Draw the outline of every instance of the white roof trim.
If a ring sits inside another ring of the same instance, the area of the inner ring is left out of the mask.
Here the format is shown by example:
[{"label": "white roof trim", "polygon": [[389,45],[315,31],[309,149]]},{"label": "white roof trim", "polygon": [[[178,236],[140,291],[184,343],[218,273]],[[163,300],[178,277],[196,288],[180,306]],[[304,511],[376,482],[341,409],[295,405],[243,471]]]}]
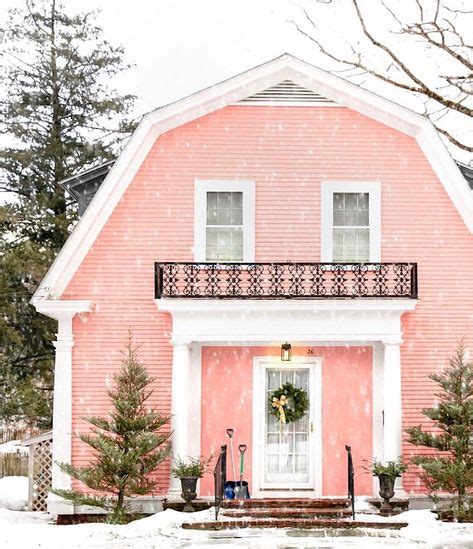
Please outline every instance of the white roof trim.
[{"label": "white roof trim", "polygon": [[100,187],[89,206],[49,270],[35,294],[34,299],[59,298],[62,294],[90,249],[159,135],[172,129],[238,101],[285,80],[291,80],[301,86],[327,97],[377,121],[414,137],[426,156],[468,228],[473,234],[473,193],[429,120],[408,109],[330,73],[321,70],[288,54],[284,55],[220,83],[205,89],[150,113],[144,117],[125,148]]}]

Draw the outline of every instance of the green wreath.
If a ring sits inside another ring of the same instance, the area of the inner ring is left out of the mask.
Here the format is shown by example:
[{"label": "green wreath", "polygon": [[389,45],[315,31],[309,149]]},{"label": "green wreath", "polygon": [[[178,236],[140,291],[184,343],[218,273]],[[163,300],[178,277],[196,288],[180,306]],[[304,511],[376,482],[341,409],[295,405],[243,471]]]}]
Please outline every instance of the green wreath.
[{"label": "green wreath", "polygon": [[297,421],[303,417],[309,405],[307,394],[303,389],[295,387],[292,383],[286,383],[271,393],[269,397],[269,409],[271,413],[277,417],[280,423],[289,423]]}]

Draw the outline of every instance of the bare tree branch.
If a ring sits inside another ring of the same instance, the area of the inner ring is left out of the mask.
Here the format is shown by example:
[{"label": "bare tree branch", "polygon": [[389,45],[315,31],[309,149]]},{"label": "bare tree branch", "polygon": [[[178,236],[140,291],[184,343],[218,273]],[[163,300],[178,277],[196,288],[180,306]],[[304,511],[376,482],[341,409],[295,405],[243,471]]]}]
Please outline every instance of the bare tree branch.
[{"label": "bare tree branch", "polygon": [[[430,118],[441,134],[448,138],[454,145],[471,153],[472,147],[462,142],[448,131],[438,127],[438,121],[449,112],[455,112],[472,119],[473,111],[470,99],[473,95],[473,60],[470,55],[471,45],[466,42],[460,31],[456,21],[446,16],[444,9],[455,16],[462,14],[472,15],[473,11],[454,10],[440,0],[433,0],[428,10],[422,0],[415,0],[418,13],[418,21],[404,24],[399,14],[384,0],[378,0],[379,4],[392,19],[399,28],[399,34],[413,37],[421,40],[423,44],[435,49],[439,56],[447,56],[456,61],[453,74],[435,74],[436,78],[443,80],[445,85],[428,83],[416,68],[411,68],[407,61],[382,39],[376,37],[368,26],[360,5],[360,0],[351,0],[363,36],[371,46],[378,50],[392,62],[385,70],[376,69],[358,47],[351,46],[351,55],[341,55],[324,45],[319,38],[319,33],[313,19],[305,9],[300,7],[304,17],[304,24],[300,25],[292,21],[299,33],[307,38],[329,59],[339,64],[347,66],[347,70],[359,70],[363,74],[368,74],[381,81],[406,91],[411,92],[434,102],[424,114]],[[390,72],[392,68],[398,69],[400,77],[393,77]],[[442,109],[431,109],[436,102]],[[398,34],[393,29],[391,33]],[[441,116],[435,117],[441,112]]]}]

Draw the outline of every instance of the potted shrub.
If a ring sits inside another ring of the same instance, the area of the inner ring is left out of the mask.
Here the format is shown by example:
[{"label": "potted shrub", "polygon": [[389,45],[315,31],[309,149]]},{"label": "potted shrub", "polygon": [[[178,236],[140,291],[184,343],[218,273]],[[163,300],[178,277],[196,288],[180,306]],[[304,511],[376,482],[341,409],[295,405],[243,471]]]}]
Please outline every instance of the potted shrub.
[{"label": "potted shrub", "polygon": [[394,495],[394,486],[396,478],[401,476],[407,469],[407,465],[403,463],[402,459],[398,458],[397,460],[389,461],[385,464],[380,461],[375,459],[366,469],[374,476],[378,477],[380,486],[379,493],[380,497],[384,500],[380,510],[382,514],[391,514],[393,507],[389,501]]},{"label": "potted shrub", "polygon": [[212,457],[206,458],[202,456],[192,458],[192,456],[186,460],[179,457],[175,458],[174,464],[171,468],[171,472],[175,478],[179,478],[181,482],[181,496],[186,503],[183,510],[186,512],[191,512],[195,510],[191,503],[197,496],[196,489],[198,479],[202,478],[208,471],[208,467],[211,461]]}]

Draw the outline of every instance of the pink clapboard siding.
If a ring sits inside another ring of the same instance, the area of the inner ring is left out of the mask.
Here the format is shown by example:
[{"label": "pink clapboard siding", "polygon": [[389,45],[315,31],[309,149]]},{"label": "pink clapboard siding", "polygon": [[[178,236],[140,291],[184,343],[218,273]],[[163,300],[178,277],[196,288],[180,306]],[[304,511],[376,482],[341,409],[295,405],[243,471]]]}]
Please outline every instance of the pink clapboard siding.
[{"label": "pink clapboard siding", "polygon": [[[316,261],[320,259],[320,184],[322,180],[380,181],[382,185],[382,261],[417,261],[419,265],[419,301],[416,311],[403,316],[404,338],[402,362],[404,427],[422,421],[420,409],[434,401],[433,388],[425,376],[433,370],[443,368],[460,335],[473,336],[473,295],[470,274],[473,270],[472,237],[422,153],[413,139],[346,108],[331,107],[229,106],[160,136],[63,295],[63,299],[91,299],[95,305],[94,313],[74,320],[73,381],[73,431],[85,429],[85,425],[80,419],[83,415],[104,413],[107,409],[106,382],[119,365],[119,350],[123,347],[129,325],[133,328],[137,341],[143,343],[141,357],[157,380],[157,403],[164,412],[169,412],[172,351],[170,343],[171,321],[168,315],[158,311],[153,300],[153,261],[193,261],[193,202],[195,178],[255,180],[256,186],[256,261],[299,260]],[[91,455],[75,437],[73,443],[73,462],[86,463]],[[421,492],[417,477],[407,473],[404,480],[407,490]],[[160,490],[166,490],[168,471],[163,467],[159,473]],[[414,450],[404,446],[407,454]]]},{"label": "pink clapboard siding", "polygon": [[[310,356],[322,358],[322,401],[323,495],[345,495],[347,488],[346,459],[345,444],[351,444],[356,468],[357,494],[372,494],[372,477],[363,472],[363,459],[369,459],[372,454],[372,362],[371,347],[312,347]],[[237,445],[244,443],[249,446],[245,462],[245,479],[252,483],[252,427],[253,423],[252,400],[253,357],[278,356],[280,348],[268,347],[212,347],[202,347],[202,384],[204,391],[202,402],[202,428],[201,447],[204,455],[217,455],[221,444],[227,444],[226,429],[230,427],[235,428],[235,459],[237,464]],[[213,479],[209,476],[201,481],[201,495],[213,495]],[[295,364],[297,356],[307,357],[309,348],[299,346],[294,354]],[[231,479],[231,467],[227,473]]]}]

